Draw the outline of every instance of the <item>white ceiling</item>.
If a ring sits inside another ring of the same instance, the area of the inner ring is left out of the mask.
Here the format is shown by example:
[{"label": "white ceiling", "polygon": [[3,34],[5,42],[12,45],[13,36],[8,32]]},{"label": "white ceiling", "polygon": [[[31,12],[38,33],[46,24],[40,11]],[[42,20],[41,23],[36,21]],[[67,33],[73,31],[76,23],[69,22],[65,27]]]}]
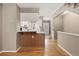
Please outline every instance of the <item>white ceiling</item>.
[{"label": "white ceiling", "polygon": [[18,3],[19,7],[22,8],[39,8],[39,14],[40,16],[44,16],[48,17],[52,16],[54,12],[62,6],[63,6],[64,3]]},{"label": "white ceiling", "polygon": [[19,7],[22,8],[53,8],[58,7],[64,4],[62,3],[18,3]]}]

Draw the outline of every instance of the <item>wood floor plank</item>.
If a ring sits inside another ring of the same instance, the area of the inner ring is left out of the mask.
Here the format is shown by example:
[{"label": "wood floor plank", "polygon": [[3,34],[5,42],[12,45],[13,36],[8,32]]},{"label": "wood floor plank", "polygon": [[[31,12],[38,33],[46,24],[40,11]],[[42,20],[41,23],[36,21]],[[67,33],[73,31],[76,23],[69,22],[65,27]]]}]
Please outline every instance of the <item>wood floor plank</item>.
[{"label": "wood floor plank", "polygon": [[41,47],[39,48],[33,47],[31,48],[23,47],[17,52],[4,52],[0,54],[0,56],[64,56],[62,54],[58,52],[57,47],[57,41],[55,40],[49,40],[45,39],[47,40],[45,43],[45,49]]}]

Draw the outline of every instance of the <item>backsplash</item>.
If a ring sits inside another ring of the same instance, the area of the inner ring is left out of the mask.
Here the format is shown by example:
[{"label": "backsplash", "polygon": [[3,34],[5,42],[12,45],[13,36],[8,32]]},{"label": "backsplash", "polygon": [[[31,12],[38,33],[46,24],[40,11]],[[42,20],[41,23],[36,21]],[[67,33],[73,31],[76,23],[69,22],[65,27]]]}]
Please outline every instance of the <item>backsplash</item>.
[{"label": "backsplash", "polygon": [[39,31],[43,31],[42,22],[40,21],[32,22],[24,21],[26,22],[21,22],[21,27],[19,28],[22,28],[22,31],[32,31],[30,30],[41,32]]}]

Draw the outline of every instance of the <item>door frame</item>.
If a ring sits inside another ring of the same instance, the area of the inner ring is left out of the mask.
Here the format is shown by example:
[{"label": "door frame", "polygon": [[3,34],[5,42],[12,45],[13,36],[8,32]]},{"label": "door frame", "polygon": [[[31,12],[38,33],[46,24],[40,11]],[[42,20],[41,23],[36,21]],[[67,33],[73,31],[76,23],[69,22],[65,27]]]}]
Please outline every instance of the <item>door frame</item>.
[{"label": "door frame", "polygon": [[[50,20],[43,20],[43,23],[49,23],[49,37],[51,34],[51,24]],[[42,25],[43,27],[43,24]]]}]

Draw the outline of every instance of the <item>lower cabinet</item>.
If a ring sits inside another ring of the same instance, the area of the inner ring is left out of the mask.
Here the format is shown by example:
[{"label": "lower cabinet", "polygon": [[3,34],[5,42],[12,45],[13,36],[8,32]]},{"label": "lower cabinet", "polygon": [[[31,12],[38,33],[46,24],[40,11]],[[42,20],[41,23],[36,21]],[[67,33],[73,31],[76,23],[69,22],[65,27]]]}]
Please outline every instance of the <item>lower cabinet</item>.
[{"label": "lower cabinet", "polygon": [[36,47],[40,47],[44,48],[45,46],[45,35],[40,33],[36,35]]},{"label": "lower cabinet", "polygon": [[21,36],[20,39],[20,46],[23,47],[43,47],[44,49],[45,45],[45,35],[43,34],[38,34],[35,32],[21,32],[20,35]]},{"label": "lower cabinet", "polygon": [[22,33],[21,34],[21,42],[20,40],[21,47],[33,47],[34,46],[34,42],[36,38],[36,33],[34,32],[24,32]]}]

